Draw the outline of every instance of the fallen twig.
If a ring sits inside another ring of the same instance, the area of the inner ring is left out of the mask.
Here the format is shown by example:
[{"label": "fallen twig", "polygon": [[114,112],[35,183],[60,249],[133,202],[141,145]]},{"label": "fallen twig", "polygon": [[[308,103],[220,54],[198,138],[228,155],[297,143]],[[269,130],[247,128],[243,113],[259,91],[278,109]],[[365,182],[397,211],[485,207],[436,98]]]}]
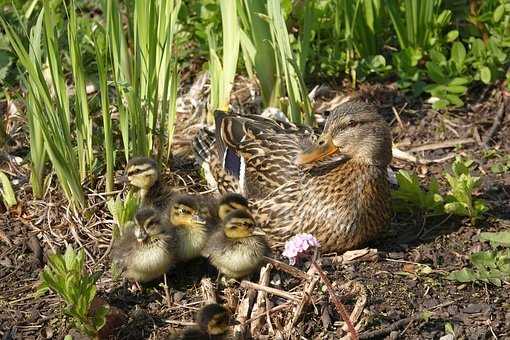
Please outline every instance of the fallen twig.
[{"label": "fallen twig", "polygon": [[304,272],[298,269],[283,262],[270,257],[265,257],[265,260],[270,263],[277,269],[284,271],[295,277],[302,279],[309,279],[309,276]]},{"label": "fallen twig", "polygon": [[285,298],[289,300],[295,301],[299,301],[301,299],[300,298],[287,292],[272,287],[264,286],[254,283],[250,281],[243,280],[241,283],[241,287],[248,289],[261,290],[271,294]]},{"label": "fallen twig", "polygon": [[448,155],[442,158],[431,160],[432,159],[420,158],[415,156],[407,152],[398,149],[394,147],[393,146],[392,151],[393,157],[402,160],[414,163],[425,165],[435,163],[441,163],[455,157],[455,155],[454,154]]},{"label": "fallen twig", "polygon": [[[265,314],[264,312],[266,309],[266,299],[267,293],[264,291],[258,291],[257,297],[251,313],[251,318],[260,313]],[[263,286],[268,286],[270,279],[271,267],[273,266],[270,264],[265,265],[267,266],[262,267],[260,271],[260,275],[259,284]],[[262,319],[256,319],[256,322],[252,322],[250,326],[251,332],[253,334],[257,334],[259,329],[262,327]]]},{"label": "fallen twig", "polygon": [[265,311],[264,312],[251,317],[251,318],[243,322],[247,324],[259,319],[268,314],[272,314],[278,311],[288,308],[291,304],[290,302],[286,302],[282,304],[274,307]]},{"label": "fallen twig", "polygon": [[322,280],[326,285],[328,291],[333,301],[338,313],[340,314],[342,318],[346,323],[348,328],[351,335],[351,339],[355,340],[358,339],[358,335],[355,329],[345,308],[338,298],[330,281],[318,263],[313,258],[312,264],[316,269],[320,276]]},{"label": "fallen twig", "polygon": [[492,125],[488,132],[484,135],[483,140],[483,144],[487,147],[491,139],[495,136],[504,120],[504,117],[506,112],[510,106],[510,98],[506,97],[503,97],[500,108],[498,110],[494,118],[493,124]]},{"label": "fallen twig", "polygon": [[383,336],[384,335],[391,333],[391,332],[400,328],[414,321],[416,317],[409,317],[397,321],[393,323],[388,326],[381,328],[377,330],[365,332],[360,334],[359,337],[360,340],[365,339],[369,339]]},{"label": "fallen twig", "polygon": [[236,339],[242,339],[251,338],[250,334],[246,334],[250,332],[250,329],[246,327],[246,320],[248,320],[249,312],[252,305],[255,299],[256,293],[256,289],[249,289],[240,303],[236,312],[238,324],[234,326],[234,335]]},{"label": "fallen twig", "polygon": [[[354,295],[358,296],[356,303],[352,312],[351,311],[350,319],[353,324],[357,324],[358,321],[362,313],[367,301],[367,294],[366,289],[364,285],[357,281],[349,281],[349,282],[342,284],[340,287],[341,290],[345,290]],[[345,331],[347,331],[347,323],[341,328]]]},{"label": "fallen twig", "polygon": [[319,277],[312,275],[317,271],[312,265],[307,273],[307,276],[311,277],[311,278],[308,284],[304,289],[303,296],[297,307],[296,307],[291,320],[287,325],[285,329],[286,332],[290,332],[293,327],[294,327],[301,316],[305,306],[310,302],[311,296],[316,285],[319,280]]},{"label": "fallen twig", "polygon": [[461,145],[476,143],[474,138],[462,138],[460,139],[455,139],[442,142],[433,143],[429,143],[414,147],[408,150],[408,152],[417,152],[433,150],[448,148],[452,148]]},{"label": "fallen twig", "polygon": [[203,298],[206,302],[207,303],[217,303],[217,299],[215,291],[214,286],[211,279],[209,278],[202,278],[201,283],[201,289]]}]

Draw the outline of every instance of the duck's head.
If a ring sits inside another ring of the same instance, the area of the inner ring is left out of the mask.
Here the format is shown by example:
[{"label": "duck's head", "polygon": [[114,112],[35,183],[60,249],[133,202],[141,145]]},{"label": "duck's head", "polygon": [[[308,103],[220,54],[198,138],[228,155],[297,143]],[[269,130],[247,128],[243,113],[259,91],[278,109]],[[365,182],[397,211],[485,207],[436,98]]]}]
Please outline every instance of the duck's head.
[{"label": "duck's head", "polygon": [[257,235],[266,235],[257,225],[254,219],[251,214],[244,210],[235,210],[227,215],[223,221],[224,227],[224,232],[227,238],[234,239],[238,239],[245,238]]},{"label": "duck's head", "polygon": [[387,166],[392,159],[391,148],[391,137],[388,125],[373,106],[359,101],[351,101],[342,104],[337,107],[327,119],[322,133],[318,139],[312,146],[298,154],[295,162],[300,165],[312,163],[326,159],[329,156],[341,156],[355,160],[360,163],[370,165]]},{"label": "duck's head", "polygon": [[165,226],[161,215],[156,209],[150,208],[143,208],[138,210],[134,218],[135,226],[134,234],[138,242],[143,243],[150,241],[159,237],[164,234],[165,230]]},{"label": "duck's head", "polygon": [[240,210],[249,211],[248,200],[243,196],[239,194],[235,193],[228,193],[223,196],[219,203],[218,210],[218,217],[222,220],[231,212],[235,210]]},{"label": "duck's head", "polygon": [[160,174],[156,160],[146,157],[136,157],[129,160],[126,166],[124,180],[131,185],[142,190],[147,191],[159,180]]},{"label": "duck's head", "polygon": [[177,196],[172,202],[169,208],[169,214],[170,222],[174,225],[180,227],[199,227],[205,225],[206,221],[196,199],[191,196],[183,195],[181,196]]},{"label": "duck's head", "polygon": [[209,335],[218,335],[225,334],[228,330],[230,322],[230,313],[228,309],[218,304],[212,303],[214,304],[209,304],[203,307],[198,314],[197,318],[197,322],[200,328]]}]

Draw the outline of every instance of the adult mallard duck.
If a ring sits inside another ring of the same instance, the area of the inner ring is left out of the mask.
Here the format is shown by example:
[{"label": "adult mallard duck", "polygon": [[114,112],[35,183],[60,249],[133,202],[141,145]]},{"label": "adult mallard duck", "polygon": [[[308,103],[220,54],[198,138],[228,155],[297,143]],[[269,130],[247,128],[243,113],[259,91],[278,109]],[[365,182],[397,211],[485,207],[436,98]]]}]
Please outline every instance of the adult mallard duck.
[{"label": "adult mallard duck", "polygon": [[323,251],[344,251],[358,246],[375,237],[390,221],[390,192],[386,168],[392,159],[390,128],[373,106],[355,100],[340,104],[327,119],[322,132],[317,138],[312,130],[254,115],[240,116],[219,111],[215,113],[215,131],[201,130],[194,142],[196,155],[209,169],[215,185],[220,192],[236,191],[246,196],[253,204],[253,209],[260,225],[272,241],[284,241],[296,233],[311,233],[320,241]]}]

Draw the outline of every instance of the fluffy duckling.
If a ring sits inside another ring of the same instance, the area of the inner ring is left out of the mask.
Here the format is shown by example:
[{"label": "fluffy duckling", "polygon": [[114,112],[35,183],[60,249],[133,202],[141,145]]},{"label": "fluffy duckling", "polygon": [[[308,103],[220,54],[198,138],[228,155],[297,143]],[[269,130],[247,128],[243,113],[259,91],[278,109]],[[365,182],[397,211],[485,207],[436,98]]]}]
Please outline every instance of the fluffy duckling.
[{"label": "fluffy duckling", "polygon": [[218,216],[220,220],[224,220],[227,215],[231,212],[235,210],[243,210],[249,212],[249,203],[247,199],[243,196],[237,193],[228,193],[223,195],[221,199],[218,204]]},{"label": "fluffy duckling", "polygon": [[170,223],[175,229],[177,237],[176,252],[177,256],[180,261],[187,261],[197,257],[201,256],[201,252],[207,241],[212,229],[213,225],[206,220],[208,212],[201,208],[199,200],[196,197],[188,195],[181,195],[175,197],[170,204],[169,211],[169,219]]},{"label": "fluffy duckling", "polygon": [[263,257],[270,255],[270,248],[266,240],[264,232],[257,226],[251,214],[244,210],[235,210],[227,215],[223,222],[223,229],[216,232],[209,239],[202,253],[203,256],[208,257],[212,265],[216,267],[220,273],[230,278],[239,279],[248,276],[258,268],[263,263]]},{"label": "fluffy duckling", "polygon": [[153,206],[159,208],[163,208],[167,206],[170,198],[172,197],[173,193],[160,181],[161,175],[156,161],[147,157],[136,157],[129,160],[126,166],[124,180],[132,186],[138,188],[142,205],[143,206]]},{"label": "fluffy duckling", "polygon": [[178,337],[173,337],[174,340],[206,340],[204,339],[219,340],[226,339],[229,327],[231,314],[229,310],[223,306],[214,303],[204,306],[199,312],[197,318],[197,326],[188,328]]},{"label": "fluffy duckling", "polygon": [[125,232],[112,249],[112,259],[122,270],[125,277],[140,282],[149,282],[165,274],[175,262],[176,256],[175,257],[176,237],[175,230],[169,226],[159,211],[151,208],[142,208],[136,213],[134,221],[127,226]]}]

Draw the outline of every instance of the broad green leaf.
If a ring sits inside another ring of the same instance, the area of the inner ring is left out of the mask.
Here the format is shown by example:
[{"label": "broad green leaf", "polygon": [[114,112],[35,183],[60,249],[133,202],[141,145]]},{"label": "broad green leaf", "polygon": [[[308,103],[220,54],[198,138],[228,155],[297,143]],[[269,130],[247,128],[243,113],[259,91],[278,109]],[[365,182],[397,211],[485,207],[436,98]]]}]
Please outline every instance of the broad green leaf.
[{"label": "broad green leaf", "polygon": [[501,4],[494,10],[493,15],[493,21],[497,23],[498,22],[500,21],[505,11],[505,9],[504,4]]},{"label": "broad green leaf", "polygon": [[437,101],[432,105],[434,109],[444,109],[448,107],[449,103],[448,101],[444,99],[441,99]]},{"label": "broad green leaf", "polygon": [[451,42],[455,41],[458,37],[459,35],[459,31],[457,30],[453,30],[447,33],[447,42]]},{"label": "broad green leaf", "polygon": [[492,244],[497,246],[498,245],[506,247],[510,247],[510,231],[503,231],[499,232],[482,232],[480,235],[480,240],[484,241],[488,241]]},{"label": "broad green leaf", "polygon": [[456,86],[461,85],[465,85],[469,83],[469,79],[468,79],[464,77],[457,77],[455,78],[454,78],[448,82],[448,85]]},{"label": "broad green leaf", "polygon": [[480,251],[482,252],[478,252],[471,254],[470,259],[473,265],[481,269],[490,268],[496,268],[496,252],[494,251]]},{"label": "broad green leaf", "polygon": [[459,70],[461,70],[464,65],[464,63],[466,55],[466,51],[464,46],[461,42],[457,41],[453,43],[451,54],[451,58],[456,65]]},{"label": "broad green leaf", "polygon": [[0,182],[1,186],[0,189],[0,193],[5,204],[7,208],[13,207],[17,204],[16,197],[13,189],[8,177],[7,176],[4,172],[0,170]]},{"label": "broad green leaf", "polygon": [[448,322],[446,322],[445,325],[445,332],[448,334],[455,335],[454,327],[452,323]]},{"label": "broad green leaf", "polygon": [[466,208],[462,203],[458,202],[453,202],[445,204],[444,209],[446,213],[463,216],[469,216],[468,210]]},{"label": "broad green leaf", "polygon": [[480,70],[480,78],[485,84],[489,84],[491,81],[491,71],[487,66],[483,66]]},{"label": "broad green leaf", "polygon": [[472,270],[465,268],[464,269],[456,271],[451,272],[448,276],[447,279],[452,280],[463,283],[476,281],[477,277],[477,276]]},{"label": "broad green leaf", "polygon": [[447,79],[444,73],[439,65],[433,62],[428,62],[427,61],[426,66],[428,73],[429,77],[435,82],[441,84],[445,83]]}]

